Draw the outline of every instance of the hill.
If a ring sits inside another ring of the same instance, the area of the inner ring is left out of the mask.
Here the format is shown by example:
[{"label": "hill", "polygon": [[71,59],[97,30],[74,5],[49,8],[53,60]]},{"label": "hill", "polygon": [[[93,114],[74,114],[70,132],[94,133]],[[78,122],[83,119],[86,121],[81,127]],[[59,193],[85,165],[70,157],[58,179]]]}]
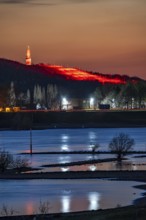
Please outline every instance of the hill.
[{"label": "hill", "polygon": [[85,86],[87,90],[91,87],[95,87],[99,84],[103,84],[107,83],[112,84],[124,84],[128,81],[136,81],[140,80],[139,78],[135,77],[129,77],[125,75],[121,76],[122,75],[112,75],[82,71],[82,70],[75,68],[71,68],[67,67],[44,64],[39,64],[28,66],[18,62],[4,59],[0,59],[0,85],[8,85],[13,81],[16,87],[21,89],[22,90],[26,88],[26,86],[30,88],[34,87],[35,84],[40,84],[41,86],[45,86],[49,83],[60,85],[63,87],[67,87],[71,89],[73,87],[76,85],[76,87],[83,87]]},{"label": "hill", "polygon": [[128,84],[127,82],[133,83],[141,81],[141,79],[136,77],[131,77],[124,75],[111,75],[84,71],[76,68],[72,68],[60,66],[51,65],[47,64],[40,64],[32,65],[28,66],[18,62],[4,59],[0,59],[0,106],[28,106],[39,103],[40,103],[50,109],[56,109],[60,108],[61,97],[67,96],[69,98],[82,99],[86,99],[92,96],[97,88],[101,88],[106,87],[106,91],[99,91],[102,93],[103,99],[107,96],[107,90],[109,94],[109,92],[115,90],[117,94],[120,91],[119,86]]}]

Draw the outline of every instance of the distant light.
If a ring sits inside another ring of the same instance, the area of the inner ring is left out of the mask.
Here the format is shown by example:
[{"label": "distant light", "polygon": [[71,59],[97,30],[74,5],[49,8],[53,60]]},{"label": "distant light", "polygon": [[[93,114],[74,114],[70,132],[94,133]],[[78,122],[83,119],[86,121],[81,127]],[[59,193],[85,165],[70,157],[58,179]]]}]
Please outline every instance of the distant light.
[{"label": "distant light", "polygon": [[94,97],[90,98],[90,104],[93,105],[94,103],[94,98],[92,98]]},{"label": "distant light", "polygon": [[62,105],[68,105],[68,102],[66,98],[64,98],[66,97],[62,98]]},{"label": "distant light", "polygon": [[69,171],[69,167],[61,167],[61,171],[64,172],[65,172]]},{"label": "distant light", "polygon": [[39,102],[36,106],[36,110],[40,110],[41,108],[41,106]]},{"label": "distant light", "polygon": [[64,97],[62,99],[62,109],[67,110],[68,108],[69,103],[67,99]]},{"label": "distant light", "polygon": [[95,165],[91,165],[90,167],[89,165],[89,169],[92,171],[95,171],[96,170],[96,166]]},{"label": "distant light", "polygon": [[7,107],[5,109],[6,112],[10,112],[11,110],[11,108]]},{"label": "distant light", "polygon": [[94,98],[92,96],[90,99],[90,108],[94,108]]}]

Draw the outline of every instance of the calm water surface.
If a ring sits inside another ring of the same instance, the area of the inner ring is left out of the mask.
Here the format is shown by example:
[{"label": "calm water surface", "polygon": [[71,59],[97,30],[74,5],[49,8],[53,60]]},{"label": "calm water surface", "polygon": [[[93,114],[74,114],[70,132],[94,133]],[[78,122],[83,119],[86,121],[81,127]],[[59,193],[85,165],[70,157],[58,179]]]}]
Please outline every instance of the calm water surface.
[{"label": "calm water surface", "polygon": [[[87,129],[59,129],[37,130],[33,130],[32,133],[33,152],[48,151],[56,151],[91,150],[91,144],[99,143],[100,145],[99,150],[108,150],[108,145],[110,141],[113,137],[121,132],[124,132],[130,135],[131,138],[134,138],[135,142],[134,150],[142,150],[146,151],[146,128],[94,128],[94,129],[91,128]],[[30,140],[30,131],[0,131],[0,147],[5,149],[14,154],[25,152],[29,152]],[[63,155],[33,155],[31,158],[29,155],[27,156],[31,163],[31,166],[36,167],[47,164],[62,163],[76,161],[80,161],[92,159],[93,155],[89,154],[89,155]],[[132,161],[133,165],[129,165],[125,166],[133,169],[146,169],[146,158],[136,158],[132,155],[129,161]],[[116,164],[112,163],[103,163],[98,166],[96,164],[96,169],[113,169],[117,169]],[[113,155],[97,155],[93,158],[97,159],[113,157]],[[140,163],[143,163],[143,166],[139,166]],[[108,168],[107,168],[107,164],[108,164]]]},{"label": "calm water surface", "polygon": [[[91,180],[24,180],[20,181],[10,180],[0,180],[0,209],[4,204],[18,212],[15,214],[30,214],[38,212],[40,201],[45,202],[49,202],[49,212],[63,212],[87,210],[94,210],[102,208],[108,208],[115,207],[118,205],[125,205],[132,204],[133,200],[141,196],[142,191],[131,187],[139,183],[133,182],[98,180],[97,179]],[[135,139],[135,150],[146,150],[146,128],[126,128],[106,129],[59,129],[37,130],[32,131],[32,135],[33,151],[57,151],[90,150],[92,144],[100,143],[100,150],[108,150],[108,144],[111,139],[120,132],[125,132]],[[30,139],[30,135],[29,131],[0,131],[0,147],[15,155],[20,153],[29,151]],[[27,155],[33,167],[38,167],[44,164],[62,163],[76,161],[93,159],[93,155],[63,155],[57,154],[59,155]],[[100,164],[86,165],[81,166],[56,168],[51,168],[50,171],[55,171],[58,169],[64,172],[70,170],[85,170],[114,169],[117,165],[114,163],[104,163]],[[140,168],[142,168],[141,163],[143,163],[143,167],[145,170],[146,162],[145,164],[146,158],[137,158],[134,155],[130,156],[130,160],[125,162],[127,167],[134,166],[134,169],[138,169],[138,163]],[[113,157],[113,155],[95,155],[94,158],[102,158]]]},{"label": "calm water surface", "polygon": [[31,214],[39,212],[40,200],[42,203],[47,202],[49,203],[49,213],[66,212],[74,211],[91,210],[96,210],[102,208],[102,209],[115,207],[119,205],[124,206],[132,204],[132,201],[137,198],[141,197],[142,190],[136,189],[131,186],[140,185],[136,182],[118,181],[103,180],[93,179],[91,180],[88,179],[84,180],[21,180],[17,181],[13,180],[0,180],[0,210],[4,204],[9,208],[11,208],[16,211],[19,211],[15,214]]},{"label": "calm water surface", "polygon": [[[99,143],[101,147],[100,150],[108,150],[108,144],[112,137],[122,132],[129,134],[131,138],[135,138],[135,150],[146,150],[146,128],[100,128],[88,129],[59,129],[37,130],[32,130],[33,151],[60,151],[71,150],[69,151],[76,150],[90,150],[90,144],[94,144]],[[30,143],[29,135],[29,131],[0,131],[0,146],[15,153],[23,152],[29,150],[29,141]]]}]

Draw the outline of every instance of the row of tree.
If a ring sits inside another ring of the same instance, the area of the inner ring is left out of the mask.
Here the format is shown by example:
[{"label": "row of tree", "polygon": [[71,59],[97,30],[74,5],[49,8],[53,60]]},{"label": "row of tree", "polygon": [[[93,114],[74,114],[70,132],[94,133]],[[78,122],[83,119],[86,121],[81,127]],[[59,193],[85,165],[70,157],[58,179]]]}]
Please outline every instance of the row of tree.
[{"label": "row of tree", "polygon": [[39,85],[38,84],[34,86],[33,90],[31,90],[27,88],[26,91],[17,91],[17,88],[15,88],[14,82],[11,82],[10,86],[9,88],[5,87],[6,88],[0,88],[0,107],[10,106],[8,107],[21,106],[19,107],[25,106],[29,107],[36,106],[38,103],[40,106],[40,108],[57,109],[58,109],[60,104],[59,101],[59,90],[56,84],[48,84],[46,88]]},{"label": "row of tree", "polygon": [[[8,87],[0,87],[0,107],[11,106],[9,107],[17,106],[21,106],[19,107],[25,106],[29,108],[37,105],[39,103],[38,108],[45,108],[55,110],[60,109],[61,105],[61,98],[65,90],[55,84],[47,84],[47,86],[42,86],[37,84],[32,88],[28,88],[24,91],[19,90],[13,81]],[[144,108],[146,101],[146,82],[142,80],[137,81],[130,81],[125,84],[121,85],[113,84],[98,84],[94,92],[85,96],[87,100],[92,94],[95,100],[94,107],[96,107],[100,104],[109,104],[113,108],[125,108],[129,109],[134,108]],[[67,94],[69,97],[70,91],[66,91],[66,96]],[[70,98],[76,98],[75,96]],[[81,98],[85,100],[85,97]]]},{"label": "row of tree", "polygon": [[142,108],[146,107],[145,105],[146,101],[146,82],[142,80],[135,82],[130,81],[123,85],[110,85],[112,84],[99,85],[96,89],[94,93],[95,98],[96,96],[97,105],[101,104],[110,104],[111,107],[116,108],[125,108],[129,109],[134,108]]}]

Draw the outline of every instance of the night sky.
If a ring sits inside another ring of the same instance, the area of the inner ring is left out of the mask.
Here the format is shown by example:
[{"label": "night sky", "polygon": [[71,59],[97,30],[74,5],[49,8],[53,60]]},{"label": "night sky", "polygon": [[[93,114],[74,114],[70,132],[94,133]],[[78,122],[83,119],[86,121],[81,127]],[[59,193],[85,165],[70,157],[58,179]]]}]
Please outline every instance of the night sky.
[{"label": "night sky", "polygon": [[105,73],[122,74],[126,74],[130,76],[137,76],[146,79],[146,0],[0,0],[0,57],[18,61],[25,63],[25,57],[27,45],[31,46],[32,60],[34,64],[43,62],[44,63],[56,64],[73,67],[78,67],[84,70],[90,70]]}]

